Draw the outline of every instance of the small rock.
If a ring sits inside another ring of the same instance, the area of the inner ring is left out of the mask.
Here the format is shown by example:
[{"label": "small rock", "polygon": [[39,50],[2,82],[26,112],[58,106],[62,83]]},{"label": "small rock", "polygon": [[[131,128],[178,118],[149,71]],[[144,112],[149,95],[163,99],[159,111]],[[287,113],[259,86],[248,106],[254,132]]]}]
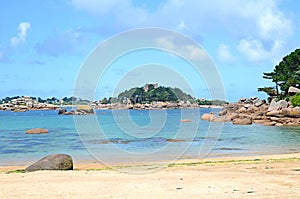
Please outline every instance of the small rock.
[{"label": "small rock", "polygon": [[224,109],[218,113],[219,116],[223,116],[227,114],[229,112],[225,109]]},{"label": "small rock", "polygon": [[248,99],[245,98],[242,98],[238,101],[240,102],[244,102]]},{"label": "small rock", "polygon": [[185,119],[181,120],[181,122],[185,123],[192,122],[190,119]]},{"label": "small rock", "polygon": [[248,109],[253,105],[249,104],[244,104],[243,107],[247,109]]},{"label": "small rock", "polygon": [[208,121],[215,122],[226,122],[226,117],[219,117],[215,116],[213,117]]},{"label": "small rock", "polygon": [[65,109],[59,109],[58,111],[58,115],[64,114],[68,111]]},{"label": "small rock", "polygon": [[210,120],[214,117],[216,116],[212,113],[206,113],[202,115],[201,119],[204,120]]},{"label": "small rock", "polygon": [[259,119],[257,120],[253,120],[253,123],[262,124],[263,124],[267,122],[268,122],[270,121]]},{"label": "small rock", "polygon": [[259,101],[255,102],[254,106],[257,107],[259,107],[266,103],[266,101],[264,100],[257,100]]},{"label": "small rock", "polygon": [[36,128],[34,129],[26,130],[26,134],[45,134],[49,132],[47,131],[49,130],[40,128]]},{"label": "small rock", "polygon": [[242,107],[236,111],[239,113],[243,113],[247,112],[247,109],[244,107]]},{"label": "small rock", "polygon": [[253,102],[254,101],[258,99],[259,98],[255,96],[250,98]]},{"label": "small rock", "polygon": [[237,118],[239,119],[234,119],[233,122],[234,125],[251,125],[252,124],[252,120],[249,118],[241,118],[243,119]]},{"label": "small rock", "polygon": [[273,126],[278,122],[271,121],[263,123],[263,125],[268,126]]}]

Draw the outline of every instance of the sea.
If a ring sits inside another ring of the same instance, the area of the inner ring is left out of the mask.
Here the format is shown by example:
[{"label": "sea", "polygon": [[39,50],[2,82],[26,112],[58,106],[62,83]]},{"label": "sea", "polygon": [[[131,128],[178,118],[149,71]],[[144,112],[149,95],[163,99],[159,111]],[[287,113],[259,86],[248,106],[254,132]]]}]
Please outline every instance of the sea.
[{"label": "sea", "polygon": [[[141,110],[96,110],[96,115],[58,115],[58,111],[32,111],[20,112],[0,111],[0,166],[13,165],[27,165],[49,154],[62,153],[71,155],[76,163],[100,163],[109,164],[126,162],[161,161],[174,161],[180,159],[199,159],[204,158],[260,155],[294,153],[300,152],[300,127],[286,127],[264,126],[259,124],[245,125],[234,125],[230,123],[211,123],[200,119],[202,114],[213,112],[217,113],[220,109],[201,108],[197,109]],[[25,131],[34,128],[44,128],[50,132],[46,134],[26,134]]]}]

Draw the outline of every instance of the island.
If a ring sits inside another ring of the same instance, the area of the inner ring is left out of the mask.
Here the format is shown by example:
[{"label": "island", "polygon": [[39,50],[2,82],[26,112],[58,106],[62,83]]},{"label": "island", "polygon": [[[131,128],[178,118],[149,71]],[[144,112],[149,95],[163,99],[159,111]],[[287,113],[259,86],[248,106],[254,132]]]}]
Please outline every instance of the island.
[{"label": "island", "polygon": [[[116,97],[105,97],[102,99],[92,101],[73,96],[71,97],[64,97],[60,99],[53,97],[45,99],[38,97],[23,96],[7,97],[0,101],[0,110],[8,111],[23,112],[29,110],[59,110],[59,114],[65,115],[80,114],[91,114],[95,113],[91,109],[97,110],[98,109],[145,109],[149,110],[154,109],[166,109],[189,108],[197,108],[204,107],[208,108],[215,107],[221,107],[229,103],[221,100],[208,100],[204,98],[197,99],[189,94],[185,93],[181,89],[162,86],[160,86],[156,83],[152,84],[148,83],[141,87],[137,87],[131,88],[122,92]],[[77,110],[67,112],[65,108],[71,106],[79,109]]]}]

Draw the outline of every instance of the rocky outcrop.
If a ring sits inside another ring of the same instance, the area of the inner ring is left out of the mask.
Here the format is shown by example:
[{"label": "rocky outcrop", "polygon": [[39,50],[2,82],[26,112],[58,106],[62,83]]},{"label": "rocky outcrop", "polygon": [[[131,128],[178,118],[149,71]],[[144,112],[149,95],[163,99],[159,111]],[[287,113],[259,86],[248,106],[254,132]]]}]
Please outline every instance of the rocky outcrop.
[{"label": "rocky outcrop", "polygon": [[202,115],[201,120],[207,120],[211,122],[231,122],[236,125],[251,125],[252,123],[256,123],[261,124],[267,126],[296,126],[300,125],[300,107],[293,107],[287,102],[283,100],[277,101],[273,100],[270,104],[267,104],[265,100],[260,100],[255,97],[251,98],[241,98],[238,102],[229,104],[222,109],[218,114],[220,116],[217,116],[212,113],[207,113]]},{"label": "rocky outcrop", "polygon": [[95,109],[115,109],[113,110],[124,109],[145,110],[167,109],[173,109],[192,108],[198,108],[201,106],[196,103],[184,102],[185,101],[177,102],[161,102],[157,101],[159,102],[154,102],[142,104],[141,103],[131,104],[114,103],[110,104],[97,104],[99,105],[95,106]]},{"label": "rocky outcrop", "polygon": [[270,104],[268,110],[269,111],[280,110],[284,109],[288,107],[288,102],[284,100],[281,100],[277,102],[273,99]]},{"label": "rocky outcrop", "polygon": [[237,118],[235,119],[231,122],[235,125],[251,125],[252,123],[252,119],[250,118]]},{"label": "rocky outcrop", "polygon": [[60,107],[59,106],[51,104],[44,102],[45,103],[39,102],[35,99],[34,99],[29,96],[25,96],[23,97],[15,98],[11,100],[6,103],[2,104],[0,104],[0,110],[18,112],[24,112],[30,110],[56,110]]},{"label": "rocky outcrop", "polygon": [[300,89],[292,86],[290,88],[289,86],[288,93],[288,94],[292,95],[295,94],[300,93]]},{"label": "rocky outcrop", "polygon": [[77,108],[76,110],[69,111],[69,112],[65,109],[59,109],[58,114],[61,115],[84,115],[95,114],[94,109],[93,109],[89,107],[79,107],[81,108]]},{"label": "rocky outcrop", "polygon": [[227,114],[228,110],[227,112],[227,109],[224,109],[218,113],[219,116],[223,116]]},{"label": "rocky outcrop", "polygon": [[58,111],[58,115],[65,114],[67,113],[67,110],[65,109],[59,109]]},{"label": "rocky outcrop", "polygon": [[35,163],[29,166],[24,170],[27,172],[29,172],[41,170],[72,170],[73,168],[73,161],[71,156],[70,155],[62,154],[55,154],[44,157]]},{"label": "rocky outcrop", "polygon": [[300,118],[300,107],[297,107],[293,108],[287,108],[282,110],[282,115],[286,116],[284,117]]},{"label": "rocky outcrop", "polygon": [[48,130],[46,129],[40,128],[36,128],[34,129],[26,130],[26,134],[47,134],[48,132]]},{"label": "rocky outcrop", "polygon": [[95,114],[94,110],[91,108],[77,108],[74,112],[75,115],[82,115]]},{"label": "rocky outcrop", "polygon": [[202,120],[206,120],[211,121],[213,117],[214,117],[216,116],[212,113],[207,113],[203,114],[201,118]]}]

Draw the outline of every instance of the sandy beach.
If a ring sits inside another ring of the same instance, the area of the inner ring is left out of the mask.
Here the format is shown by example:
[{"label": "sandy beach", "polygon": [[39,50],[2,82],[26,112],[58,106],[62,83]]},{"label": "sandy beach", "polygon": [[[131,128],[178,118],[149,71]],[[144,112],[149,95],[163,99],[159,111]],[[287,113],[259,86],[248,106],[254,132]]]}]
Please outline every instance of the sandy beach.
[{"label": "sandy beach", "polygon": [[[292,154],[243,157],[232,157],[195,160],[182,160],[170,165],[163,169],[151,171],[151,166],[155,167],[154,163],[133,166],[127,165],[122,165],[116,166],[112,169],[105,168],[103,165],[94,163],[84,164],[76,164],[73,171],[40,171],[29,173],[16,172],[17,169],[24,169],[24,167],[0,167],[0,182],[1,186],[0,193],[0,198],[143,198],[235,198],[300,198],[300,153]],[[148,173],[133,174],[129,171],[133,171],[138,168],[148,169]]]}]

